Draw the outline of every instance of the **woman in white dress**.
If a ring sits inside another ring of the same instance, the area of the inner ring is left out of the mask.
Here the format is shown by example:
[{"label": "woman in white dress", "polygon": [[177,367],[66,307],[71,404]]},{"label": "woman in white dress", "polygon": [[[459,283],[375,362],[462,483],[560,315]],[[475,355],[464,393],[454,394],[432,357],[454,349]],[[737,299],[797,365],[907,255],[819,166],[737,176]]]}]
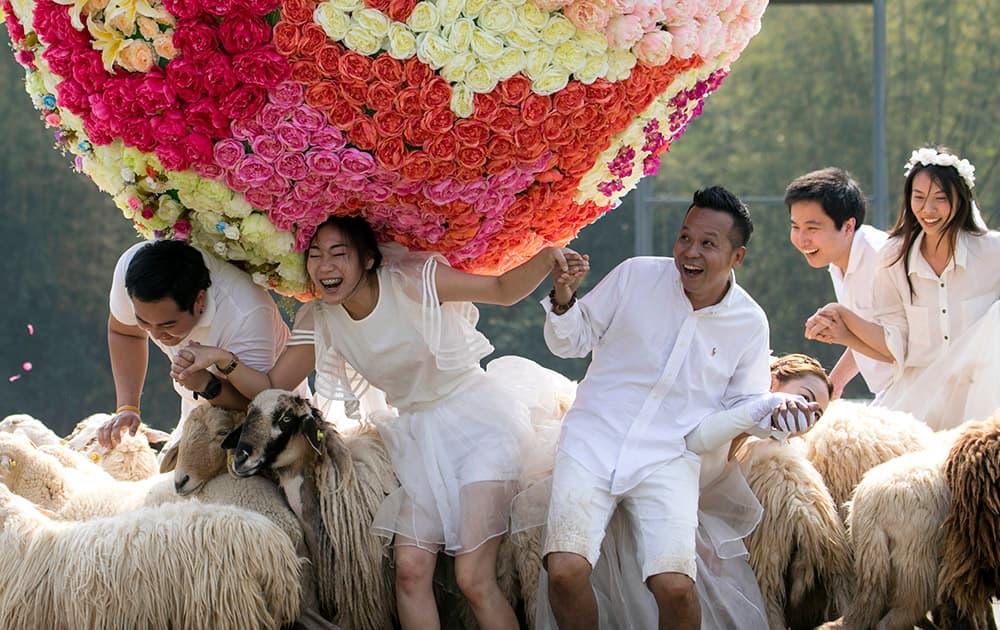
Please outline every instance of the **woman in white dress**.
[{"label": "woman in white dress", "polygon": [[[534,446],[528,407],[514,400],[502,380],[485,372],[478,362],[494,349],[475,326],[479,314],[471,302],[511,305],[528,295],[548,274],[565,283],[588,268],[587,258],[564,248],[547,248],[528,261],[498,277],[469,274],[451,268],[440,255],[408,252],[397,246],[378,247],[372,228],[360,217],[332,217],[318,228],[307,253],[307,271],[319,297],[299,309],[289,345],[267,375],[240,365],[229,374],[230,381],[250,398],[266,388],[290,388],[316,369],[316,392],[331,400],[357,400],[369,384],[385,393],[386,400],[396,411],[377,414],[373,419],[383,438],[402,487],[386,499],[375,518],[372,530],[393,544],[399,617],[403,628],[433,629],[440,626],[431,583],[438,551],[454,555],[457,581],[482,628],[517,629],[516,617],[496,583],[496,557],[501,535],[508,531],[511,506],[526,454]],[[195,345],[173,367],[178,372],[231,363],[231,352]]]},{"label": "woman in white dress", "polygon": [[903,206],[888,241],[880,253],[880,264],[875,281],[875,321],[867,321],[840,304],[828,304],[806,322],[806,338],[847,346],[870,357],[895,364],[894,380],[874,403],[912,413],[936,429],[950,428],[969,418],[984,418],[1000,406],[1000,361],[996,352],[1000,349],[1000,233],[987,229],[974,203],[974,166],[944,148],[924,148],[914,151],[907,164]]}]

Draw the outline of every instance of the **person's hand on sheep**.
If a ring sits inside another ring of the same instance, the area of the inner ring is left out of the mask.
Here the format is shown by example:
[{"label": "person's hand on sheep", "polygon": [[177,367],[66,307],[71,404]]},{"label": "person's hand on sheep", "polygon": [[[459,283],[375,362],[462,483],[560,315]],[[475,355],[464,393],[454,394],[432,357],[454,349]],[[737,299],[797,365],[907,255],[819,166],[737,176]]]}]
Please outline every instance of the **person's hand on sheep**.
[{"label": "person's hand on sheep", "polygon": [[130,436],[134,436],[140,427],[142,420],[138,408],[128,405],[119,406],[119,411],[101,426],[97,431],[97,438],[100,445],[106,449],[115,448],[121,440],[122,433],[127,430]]}]

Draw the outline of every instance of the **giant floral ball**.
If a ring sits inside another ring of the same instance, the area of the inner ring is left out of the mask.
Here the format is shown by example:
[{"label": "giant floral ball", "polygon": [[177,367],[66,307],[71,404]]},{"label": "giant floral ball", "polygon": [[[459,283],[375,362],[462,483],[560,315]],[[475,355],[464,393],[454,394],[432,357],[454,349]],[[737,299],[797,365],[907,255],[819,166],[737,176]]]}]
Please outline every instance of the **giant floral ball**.
[{"label": "giant floral ball", "polygon": [[765,0],[205,0],[1,0],[16,59],[26,68],[26,88],[64,149],[75,154],[75,165],[108,194],[143,236],[186,239],[248,270],[258,283],[287,295],[306,294],[302,252],[318,225],[331,214],[365,215],[383,238],[414,248],[443,252],[457,268],[486,273],[505,271],[549,244],[562,244],[617,203],[643,176],[657,172],[659,157],[695,116],[759,27]]}]

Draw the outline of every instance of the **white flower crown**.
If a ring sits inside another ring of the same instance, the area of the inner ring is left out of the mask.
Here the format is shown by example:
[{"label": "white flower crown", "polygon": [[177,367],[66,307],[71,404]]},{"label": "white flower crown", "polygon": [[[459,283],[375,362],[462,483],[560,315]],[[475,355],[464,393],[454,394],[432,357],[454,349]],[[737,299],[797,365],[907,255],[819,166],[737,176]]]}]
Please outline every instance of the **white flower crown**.
[{"label": "white flower crown", "polygon": [[933,148],[924,147],[913,151],[905,166],[904,176],[908,178],[916,164],[927,166],[932,165],[953,167],[965,181],[970,191],[975,187],[975,167],[966,159],[960,159],[952,154],[939,152]]}]

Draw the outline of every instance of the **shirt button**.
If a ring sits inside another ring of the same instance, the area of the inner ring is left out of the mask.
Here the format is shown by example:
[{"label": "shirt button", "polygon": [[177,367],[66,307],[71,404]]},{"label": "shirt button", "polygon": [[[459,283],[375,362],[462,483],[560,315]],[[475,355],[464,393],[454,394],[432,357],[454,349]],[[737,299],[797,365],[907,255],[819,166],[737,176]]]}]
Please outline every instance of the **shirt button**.
[{"label": "shirt button", "polygon": [[947,312],[946,309],[942,309],[941,311],[943,315],[944,314]]},{"label": "shirt button", "polygon": [[940,283],[940,287],[943,288],[945,287],[945,284],[944,283]]},{"label": "shirt button", "polygon": [[948,340],[949,338],[946,334],[944,337],[944,340]]}]

